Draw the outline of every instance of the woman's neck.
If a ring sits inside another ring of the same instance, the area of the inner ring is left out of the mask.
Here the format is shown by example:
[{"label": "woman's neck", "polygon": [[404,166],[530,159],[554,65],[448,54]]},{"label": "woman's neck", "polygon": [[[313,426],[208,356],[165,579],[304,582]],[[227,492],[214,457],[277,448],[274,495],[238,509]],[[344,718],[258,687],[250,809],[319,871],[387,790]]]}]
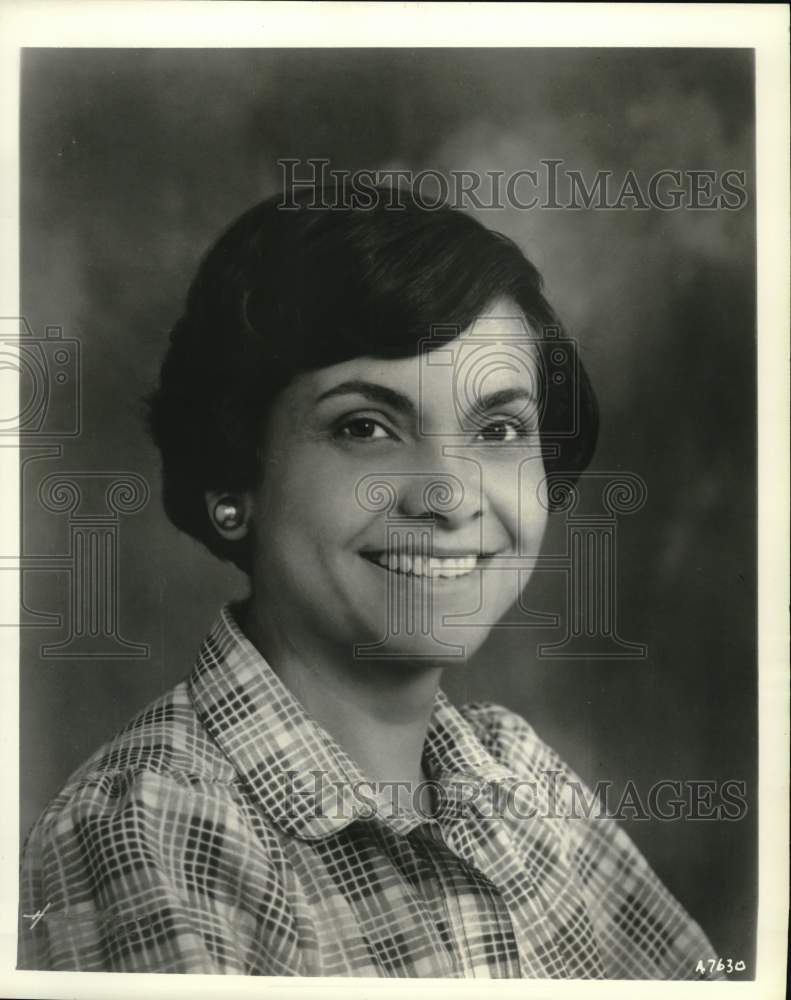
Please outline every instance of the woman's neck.
[{"label": "woman's neck", "polygon": [[280,626],[270,620],[250,601],[246,606],[242,622],[244,631],[272,668],[309,713],[357,763],[367,779],[376,782],[409,782],[413,787],[426,777],[421,764],[424,742],[442,670],[436,663],[424,660],[382,659],[360,659],[303,633],[296,639]]}]

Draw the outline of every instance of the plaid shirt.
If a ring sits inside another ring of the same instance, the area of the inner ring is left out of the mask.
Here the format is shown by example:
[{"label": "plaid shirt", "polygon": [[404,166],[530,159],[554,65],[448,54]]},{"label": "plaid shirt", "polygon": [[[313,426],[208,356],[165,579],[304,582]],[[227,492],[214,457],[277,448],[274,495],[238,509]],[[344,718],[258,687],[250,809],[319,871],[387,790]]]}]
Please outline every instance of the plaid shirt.
[{"label": "plaid shirt", "polygon": [[207,636],[191,676],[144,710],[76,772],[32,828],[23,856],[19,967],[34,969],[331,976],[696,978],[695,963],[715,956],[704,934],[661,883],[626,834],[608,818],[570,816],[569,782],[578,780],[523,719],[503,708],[483,703],[457,710],[438,692],[426,740],[423,760],[439,806],[429,819],[418,810],[388,808],[376,790],[350,796],[347,790],[366,786],[358,767],[298,703],[240,629],[228,606]]}]

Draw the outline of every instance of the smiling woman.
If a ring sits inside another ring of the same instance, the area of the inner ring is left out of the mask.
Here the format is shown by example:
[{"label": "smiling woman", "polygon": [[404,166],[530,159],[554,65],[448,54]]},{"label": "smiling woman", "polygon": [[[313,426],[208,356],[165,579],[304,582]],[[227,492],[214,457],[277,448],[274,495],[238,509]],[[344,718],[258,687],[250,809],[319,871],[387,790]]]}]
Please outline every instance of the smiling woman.
[{"label": "smiling woman", "polygon": [[[538,554],[548,514],[537,489],[544,475],[537,408],[531,383],[538,357],[517,303],[498,298],[453,340],[454,365],[435,364],[439,346],[430,339],[422,356],[383,360],[366,355],[296,375],[280,392],[267,417],[261,454],[278,471],[233,494],[239,520],[230,528],[220,529],[227,542],[250,541],[252,591],[260,597],[247,606],[245,629],[283,677],[293,668],[300,676],[309,649],[311,662],[322,662],[322,677],[335,670],[333,689],[348,699],[350,653],[375,646],[380,656],[431,658],[442,652],[462,660],[480,645],[489,630],[461,620],[454,628],[443,620],[481,610],[492,623],[498,621],[518,597],[513,559]],[[484,393],[472,399],[461,398],[455,374],[473,355],[486,367],[478,386]],[[394,608],[406,608],[414,599],[424,617],[413,629],[395,628]],[[387,491],[388,505],[366,502],[365,490],[375,486]],[[491,364],[506,344],[522,365]],[[224,496],[222,489],[206,491],[208,513]],[[295,658],[290,651],[292,634],[300,634],[300,653]],[[309,688],[303,695],[313,710]]]},{"label": "smiling woman", "polygon": [[250,597],[222,609],[188,678],[147,708],[77,771],[37,822],[26,844],[22,910],[43,916],[22,932],[23,967],[118,971],[381,976],[691,978],[713,952],[706,938],[612,819],[574,811],[581,784],[520,716],[488,702],[455,709],[438,687],[443,668],[465,662],[519,597],[540,549],[551,507],[550,473],[572,481],[592,456],[597,430],[594,397],[578,357],[541,292],[539,275],[515,244],[449,207],[425,212],[405,195],[398,208],[323,210],[312,192],[285,210],[274,198],[248,211],[213,246],[195,278],[151,400],[151,429],[162,456],[165,507],[173,523],[248,573]]}]

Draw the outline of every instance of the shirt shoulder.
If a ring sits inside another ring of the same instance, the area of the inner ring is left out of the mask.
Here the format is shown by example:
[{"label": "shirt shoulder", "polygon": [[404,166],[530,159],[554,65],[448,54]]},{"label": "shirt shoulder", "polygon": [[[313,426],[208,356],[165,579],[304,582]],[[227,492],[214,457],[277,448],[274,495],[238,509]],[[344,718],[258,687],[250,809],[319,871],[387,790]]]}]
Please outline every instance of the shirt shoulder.
[{"label": "shirt shoulder", "polygon": [[39,824],[55,817],[71,804],[82,802],[87,808],[93,802],[97,807],[101,799],[117,800],[130,791],[131,786],[145,778],[198,791],[233,782],[235,774],[230,764],[201,725],[189,697],[186,682],[181,682],[139,711],[114,735],[93,752],[70,776],[42,814]]},{"label": "shirt shoulder", "polygon": [[[20,885],[20,912],[44,914],[38,923],[21,927],[18,967],[59,970],[244,972],[252,965],[254,946],[246,931],[271,917],[287,922],[282,884],[282,852],[277,835],[250,803],[239,775],[202,725],[192,705],[186,682],[180,683],[142,710],[95,752],[70,777],[33,826],[23,852]],[[282,969],[278,949],[274,949],[272,969]],[[290,939],[285,937],[281,948],[290,962]]]},{"label": "shirt shoulder", "polygon": [[520,819],[510,821],[513,831],[522,831],[532,851],[538,831],[549,849],[558,853],[578,888],[591,921],[608,977],[629,979],[722,978],[711,971],[701,976],[695,970],[715,953],[700,926],[667,889],[625,830],[596,803],[596,797],[581,779],[520,715],[494,703],[482,702],[465,706],[460,710],[492,757],[531,787],[531,794],[524,799],[525,815],[536,817],[537,825]]},{"label": "shirt shoulder", "polygon": [[[78,766],[44,808],[25,838],[22,854],[23,872],[28,876],[44,866],[49,853],[56,857],[78,848],[80,854],[95,852],[97,845],[110,856],[122,848],[117,836],[119,823],[123,823],[125,838],[143,827],[174,806],[183,814],[192,814],[200,801],[226,799],[235,777],[232,768],[200,724],[190,700],[186,682],[181,682],[143,708]],[[91,830],[95,832],[96,844],[88,847]],[[113,830],[113,838],[102,833]]]},{"label": "shirt shoulder", "polygon": [[464,719],[471,725],[477,738],[498,763],[518,774],[531,776],[549,771],[559,771],[571,776],[571,771],[554,749],[544,742],[530,723],[519,714],[499,704],[483,701],[465,704],[459,710]]}]

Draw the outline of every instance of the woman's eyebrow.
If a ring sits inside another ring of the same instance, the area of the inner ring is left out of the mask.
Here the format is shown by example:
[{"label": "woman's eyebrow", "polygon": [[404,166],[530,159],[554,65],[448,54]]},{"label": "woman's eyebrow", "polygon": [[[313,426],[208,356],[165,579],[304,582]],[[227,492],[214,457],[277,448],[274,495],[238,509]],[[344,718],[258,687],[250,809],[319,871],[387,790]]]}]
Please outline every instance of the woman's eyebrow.
[{"label": "woman's eyebrow", "polygon": [[475,409],[484,410],[491,410],[515,401],[529,401],[536,402],[536,398],[534,393],[522,387],[515,387],[500,390],[493,392],[473,401]]},{"label": "woman's eyebrow", "polygon": [[340,395],[355,394],[364,396],[373,401],[390,406],[395,410],[409,416],[415,416],[416,408],[412,400],[407,396],[398,391],[383,385],[363,380],[350,380],[341,383],[324,392],[317,397],[316,403]]}]

